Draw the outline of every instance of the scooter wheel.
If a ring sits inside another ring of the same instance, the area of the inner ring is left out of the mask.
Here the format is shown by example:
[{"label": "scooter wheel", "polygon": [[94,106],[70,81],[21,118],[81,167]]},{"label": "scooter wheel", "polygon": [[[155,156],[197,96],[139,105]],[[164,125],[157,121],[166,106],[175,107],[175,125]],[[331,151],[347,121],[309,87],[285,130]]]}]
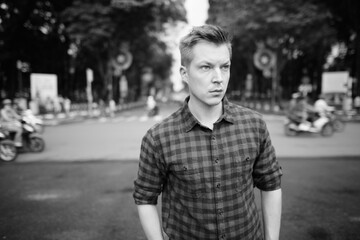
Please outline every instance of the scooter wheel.
[{"label": "scooter wheel", "polygon": [[0,142],[0,160],[4,162],[9,162],[14,161],[17,157],[18,153],[15,144],[10,140],[4,140]]},{"label": "scooter wheel", "polygon": [[36,132],[43,134],[41,133],[44,133],[45,129],[45,126],[40,124],[37,124],[34,126],[36,130]]},{"label": "scooter wheel", "polygon": [[296,136],[297,134],[298,133],[294,130],[290,128],[289,124],[286,124],[284,127],[284,131],[286,136]]},{"label": "scooter wheel", "polygon": [[45,141],[40,137],[30,137],[29,141],[29,145],[28,146],[31,152],[42,152],[45,148]]},{"label": "scooter wheel", "polygon": [[327,124],[325,125],[324,125],[321,131],[321,135],[325,137],[328,137],[333,135],[334,131],[334,129],[332,125],[331,124]]},{"label": "scooter wheel", "polygon": [[335,119],[332,124],[333,124],[333,127],[336,132],[340,132],[344,131],[345,127],[345,123],[342,121],[338,119]]}]

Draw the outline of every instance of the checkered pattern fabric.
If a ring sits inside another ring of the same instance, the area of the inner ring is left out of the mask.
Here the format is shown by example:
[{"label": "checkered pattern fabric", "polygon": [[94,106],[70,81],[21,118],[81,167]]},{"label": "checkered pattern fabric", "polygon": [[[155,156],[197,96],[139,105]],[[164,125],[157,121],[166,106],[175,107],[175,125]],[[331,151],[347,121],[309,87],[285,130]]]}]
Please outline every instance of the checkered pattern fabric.
[{"label": "checkered pattern fabric", "polygon": [[157,204],[158,197],[162,192],[162,220],[164,230],[171,240],[214,239],[248,239],[254,240],[263,239],[259,214],[254,199],[254,186],[265,191],[275,190],[280,188],[282,172],[276,158],[266,125],[260,114],[229,102],[225,97],[223,101],[224,113],[211,130],[201,125],[190,112],[186,100],[183,107],[163,121],[150,129],[143,138],[141,150],[138,174],[135,184],[134,198],[136,204]]}]

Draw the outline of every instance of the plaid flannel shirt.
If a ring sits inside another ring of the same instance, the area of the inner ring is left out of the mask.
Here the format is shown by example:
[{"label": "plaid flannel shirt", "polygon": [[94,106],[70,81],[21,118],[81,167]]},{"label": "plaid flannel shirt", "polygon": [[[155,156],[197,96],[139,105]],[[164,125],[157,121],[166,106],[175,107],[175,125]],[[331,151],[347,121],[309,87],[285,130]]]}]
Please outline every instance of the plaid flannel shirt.
[{"label": "plaid flannel shirt", "polygon": [[214,239],[243,239],[259,240],[263,238],[260,219],[254,198],[254,186],[265,191],[275,190],[280,188],[282,172],[276,158],[266,125],[259,113],[231,103],[224,97],[223,104],[223,114],[215,124],[212,130],[202,126],[190,112],[187,104],[188,98],[182,107],[162,122],[151,128],[145,135],[142,142],[138,174],[135,184],[134,198],[136,204],[157,204],[158,197],[162,192],[162,222],[164,231],[171,240]]}]

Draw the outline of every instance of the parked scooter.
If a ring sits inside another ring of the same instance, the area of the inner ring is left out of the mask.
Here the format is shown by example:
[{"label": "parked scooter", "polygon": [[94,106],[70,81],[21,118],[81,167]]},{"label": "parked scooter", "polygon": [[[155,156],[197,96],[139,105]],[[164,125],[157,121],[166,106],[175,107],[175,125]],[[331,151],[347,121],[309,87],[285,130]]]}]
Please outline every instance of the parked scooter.
[{"label": "parked scooter", "polygon": [[13,141],[9,139],[9,132],[0,127],[0,161],[9,162],[14,161],[17,157],[18,154],[17,149]]},{"label": "parked scooter", "polygon": [[295,136],[301,134],[319,134],[325,137],[327,137],[332,136],[335,130],[334,131],[333,123],[332,123],[330,118],[323,116],[321,116],[317,115],[315,120],[311,123],[310,122],[304,123],[300,123],[300,124],[288,118],[285,121],[284,128],[286,137],[287,136]]},{"label": "parked scooter", "polygon": [[[33,152],[42,152],[45,148],[45,142],[41,135],[37,132],[35,127],[31,124],[28,123],[23,120],[21,122],[23,131],[22,134],[22,147],[17,147],[20,149],[18,150],[23,150]],[[15,136],[15,132],[11,132],[10,135],[10,140],[14,140]]]}]

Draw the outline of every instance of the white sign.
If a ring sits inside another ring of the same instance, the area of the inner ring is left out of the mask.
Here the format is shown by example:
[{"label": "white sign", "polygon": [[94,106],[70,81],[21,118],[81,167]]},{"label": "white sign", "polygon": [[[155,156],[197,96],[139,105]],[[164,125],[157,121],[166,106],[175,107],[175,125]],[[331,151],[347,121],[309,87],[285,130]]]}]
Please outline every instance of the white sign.
[{"label": "white sign", "polygon": [[47,99],[54,100],[58,95],[57,79],[57,75],[53,74],[44,74],[34,73],[30,75],[31,87],[31,96],[32,100],[36,99],[40,99],[41,102],[45,102]]},{"label": "white sign", "polygon": [[92,81],[93,83],[93,70],[88,68],[87,67],[86,72],[87,82],[91,83]]},{"label": "white sign", "polygon": [[324,72],[322,75],[322,93],[347,93],[349,90],[351,86],[351,79],[348,72]]}]

